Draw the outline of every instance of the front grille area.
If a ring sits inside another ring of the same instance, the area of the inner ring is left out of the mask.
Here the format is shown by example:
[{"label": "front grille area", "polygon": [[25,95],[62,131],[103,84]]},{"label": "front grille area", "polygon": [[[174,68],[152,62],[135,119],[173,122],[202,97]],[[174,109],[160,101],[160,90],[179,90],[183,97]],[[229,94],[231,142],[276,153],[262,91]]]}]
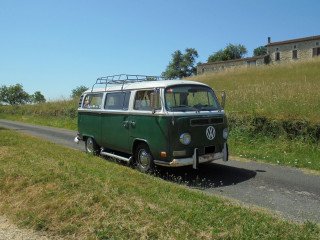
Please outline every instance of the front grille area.
[{"label": "front grille area", "polygon": [[191,119],[190,121],[190,125],[193,126],[210,125],[214,124],[218,124],[223,123],[223,118],[204,118],[200,119]]},{"label": "front grille area", "polygon": [[209,147],[205,147],[205,154],[208,154],[215,153],[215,146],[207,146]]}]

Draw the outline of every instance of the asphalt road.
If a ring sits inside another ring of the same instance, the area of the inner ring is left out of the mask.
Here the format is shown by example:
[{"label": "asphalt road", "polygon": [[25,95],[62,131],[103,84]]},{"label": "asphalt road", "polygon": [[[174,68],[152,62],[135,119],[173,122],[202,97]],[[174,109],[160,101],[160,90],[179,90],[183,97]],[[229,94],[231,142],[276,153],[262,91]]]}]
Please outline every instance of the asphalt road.
[{"label": "asphalt road", "polygon": [[[168,181],[187,184],[192,188],[200,189],[206,193],[220,196],[235,200],[240,204],[250,207],[261,207],[271,211],[272,214],[291,220],[299,222],[312,221],[320,224],[320,176],[310,175],[304,173],[300,170],[295,168],[276,166],[252,161],[244,162],[230,160],[227,162],[217,161],[213,163],[202,165],[199,170],[194,170],[190,167],[176,168],[168,168],[160,167],[157,171],[158,176]],[[76,135],[75,131],[54,128],[3,120],[0,119],[0,126],[5,128],[17,130],[46,140],[78,150],[84,151],[84,143],[76,144],[73,140]]]}]

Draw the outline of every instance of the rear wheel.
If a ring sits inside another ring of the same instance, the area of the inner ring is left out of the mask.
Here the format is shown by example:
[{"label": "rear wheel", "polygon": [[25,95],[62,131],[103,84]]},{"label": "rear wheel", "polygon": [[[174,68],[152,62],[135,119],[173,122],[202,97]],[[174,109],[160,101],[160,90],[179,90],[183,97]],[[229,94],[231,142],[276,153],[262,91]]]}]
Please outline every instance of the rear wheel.
[{"label": "rear wheel", "polygon": [[148,145],[144,143],[140,143],[142,144],[139,144],[135,152],[135,156],[137,167],[138,168],[140,172],[146,173],[152,171],[154,167],[154,163],[153,158],[150,152]]},{"label": "rear wheel", "polygon": [[92,154],[94,155],[98,155],[99,153],[99,146],[98,146],[93,138],[90,137],[86,139],[85,143],[85,147],[86,153]]}]

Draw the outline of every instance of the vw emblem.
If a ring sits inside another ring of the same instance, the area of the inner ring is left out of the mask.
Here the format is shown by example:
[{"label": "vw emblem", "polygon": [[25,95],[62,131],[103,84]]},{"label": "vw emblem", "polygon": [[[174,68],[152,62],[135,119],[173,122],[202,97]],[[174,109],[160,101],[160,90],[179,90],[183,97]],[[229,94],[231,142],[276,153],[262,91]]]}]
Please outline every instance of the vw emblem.
[{"label": "vw emblem", "polygon": [[213,126],[209,126],[206,130],[206,135],[209,140],[213,140],[215,137],[216,131],[215,133],[215,128]]}]

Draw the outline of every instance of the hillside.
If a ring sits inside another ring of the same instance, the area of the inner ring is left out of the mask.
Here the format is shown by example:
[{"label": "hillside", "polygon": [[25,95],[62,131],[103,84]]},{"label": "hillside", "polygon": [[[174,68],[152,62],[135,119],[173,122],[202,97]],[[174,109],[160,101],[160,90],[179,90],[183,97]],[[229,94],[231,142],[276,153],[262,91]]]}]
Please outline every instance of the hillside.
[{"label": "hillside", "polygon": [[218,73],[211,73],[200,75],[190,79],[203,82],[209,85],[214,89],[226,90],[227,94],[227,101],[226,110],[229,115],[250,116],[255,116],[266,117],[270,119],[293,120],[303,119],[315,123],[320,123],[320,96],[319,92],[320,86],[320,58],[313,61],[298,63],[278,65],[273,65],[248,69],[243,69]]}]

